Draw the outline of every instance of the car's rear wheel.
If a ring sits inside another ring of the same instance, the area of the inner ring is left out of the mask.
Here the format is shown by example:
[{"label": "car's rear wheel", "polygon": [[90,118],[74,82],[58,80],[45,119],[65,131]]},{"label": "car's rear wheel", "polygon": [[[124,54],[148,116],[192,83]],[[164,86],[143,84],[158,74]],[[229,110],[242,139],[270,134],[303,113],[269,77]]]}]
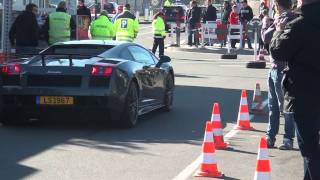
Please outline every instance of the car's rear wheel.
[{"label": "car's rear wheel", "polygon": [[173,101],[174,87],[174,80],[172,75],[169,75],[167,78],[166,83],[166,87],[164,99],[164,105],[163,110],[169,112],[172,108]]},{"label": "car's rear wheel", "polygon": [[9,126],[22,125],[28,123],[28,119],[27,118],[23,116],[22,112],[17,110],[8,110],[4,112],[5,111],[1,110],[0,115],[0,123],[5,126]]},{"label": "car's rear wheel", "polygon": [[130,128],[134,127],[137,123],[138,119],[138,107],[139,101],[138,88],[136,83],[134,82],[132,82],[129,87],[128,93],[127,94],[125,108],[124,107],[124,112],[122,115],[121,122],[121,126],[123,127]]}]

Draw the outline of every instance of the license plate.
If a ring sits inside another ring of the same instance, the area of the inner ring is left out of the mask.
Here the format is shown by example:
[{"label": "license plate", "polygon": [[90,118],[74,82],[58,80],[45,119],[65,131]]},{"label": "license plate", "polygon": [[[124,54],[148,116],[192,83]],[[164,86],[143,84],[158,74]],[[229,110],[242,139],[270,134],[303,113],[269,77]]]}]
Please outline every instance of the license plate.
[{"label": "license plate", "polygon": [[74,99],[73,97],[63,96],[37,96],[37,100],[36,98],[37,104],[44,105],[73,105],[74,103]]}]

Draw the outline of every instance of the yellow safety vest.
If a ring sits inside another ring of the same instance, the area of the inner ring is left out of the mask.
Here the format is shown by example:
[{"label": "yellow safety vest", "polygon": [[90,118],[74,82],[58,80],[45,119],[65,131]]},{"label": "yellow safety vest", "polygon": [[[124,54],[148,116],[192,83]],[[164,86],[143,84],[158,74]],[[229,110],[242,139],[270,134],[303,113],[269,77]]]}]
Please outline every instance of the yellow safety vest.
[{"label": "yellow safety vest", "polygon": [[165,28],[165,24],[163,19],[162,18],[158,16],[157,19],[153,20],[152,25],[153,33],[155,38],[162,38],[166,36]]},{"label": "yellow safety vest", "polygon": [[97,40],[112,40],[112,39],[114,36],[114,29],[113,25],[110,21],[106,16],[103,15],[91,23],[90,31],[91,33],[92,39]]},{"label": "yellow safety vest", "polygon": [[165,7],[170,7],[171,6],[171,2],[168,0],[166,0],[164,4]]},{"label": "yellow safety vest", "polygon": [[71,16],[68,14],[64,12],[54,12],[50,14],[49,15],[49,43],[52,44],[56,43],[57,42],[62,42],[69,41],[71,33],[70,32],[70,24]]},{"label": "yellow safety vest", "polygon": [[119,41],[123,41],[132,42],[137,35],[138,34],[139,26],[139,22],[137,18],[128,11],[126,10],[121,14],[120,14],[116,20],[114,25],[116,36],[116,40]]}]

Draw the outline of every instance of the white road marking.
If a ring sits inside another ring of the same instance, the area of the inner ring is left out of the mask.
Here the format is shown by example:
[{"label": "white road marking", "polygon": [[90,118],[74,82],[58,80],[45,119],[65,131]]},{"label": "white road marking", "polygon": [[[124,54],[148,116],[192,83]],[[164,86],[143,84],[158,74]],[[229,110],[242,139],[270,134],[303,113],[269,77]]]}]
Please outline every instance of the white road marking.
[{"label": "white road marking", "polygon": [[138,36],[141,35],[151,34],[152,32],[151,30],[150,32],[140,33],[138,33]]},{"label": "white road marking", "polygon": [[[176,176],[173,180],[185,180],[189,178],[199,166],[199,165],[201,162],[202,156],[200,155],[197,159],[188,166]],[[238,130],[233,129],[227,133],[224,137],[225,140],[227,141],[234,136],[240,131]]]},{"label": "white road marking", "polygon": [[[230,66],[237,65],[234,63],[241,64],[246,64],[247,62],[234,61],[232,62],[222,61],[218,61],[211,59],[205,59],[201,58],[201,60],[197,61],[191,61],[191,62],[187,60],[182,60],[173,61],[174,63],[181,64],[222,64],[219,66]],[[227,65],[228,64],[234,64],[232,65]],[[174,58],[172,59],[174,60]],[[225,65],[223,65],[224,63]]]},{"label": "white road marking", "polygon": [[[185,44],[186,40],[181,40],[180,43],[180,45]],[[170,47],[172,45],[170,44],[166,44],[165,47]]]},{"label": "white road marking", "polygon": [[245,67],[242,65],[238,65],[234,64],[236,65],[218,65],[221,67]]}]

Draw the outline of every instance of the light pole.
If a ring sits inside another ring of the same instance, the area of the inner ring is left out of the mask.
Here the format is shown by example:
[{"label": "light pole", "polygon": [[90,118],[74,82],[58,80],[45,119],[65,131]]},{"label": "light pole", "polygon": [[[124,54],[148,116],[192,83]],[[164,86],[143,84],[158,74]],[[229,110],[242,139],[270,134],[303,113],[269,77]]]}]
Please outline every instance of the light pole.
[{"label": "light pole", "polygon": [[4,19],[3,27],[4,25],[3,29],[4,31],[2,35],[3,43],[3,53],[5,54],[9,54],[11,53],[11,49],[9,37],[9,32],[11,23],[12,15],[12,1],[5,0],[4,3],[4,16],[3,21]]}]

